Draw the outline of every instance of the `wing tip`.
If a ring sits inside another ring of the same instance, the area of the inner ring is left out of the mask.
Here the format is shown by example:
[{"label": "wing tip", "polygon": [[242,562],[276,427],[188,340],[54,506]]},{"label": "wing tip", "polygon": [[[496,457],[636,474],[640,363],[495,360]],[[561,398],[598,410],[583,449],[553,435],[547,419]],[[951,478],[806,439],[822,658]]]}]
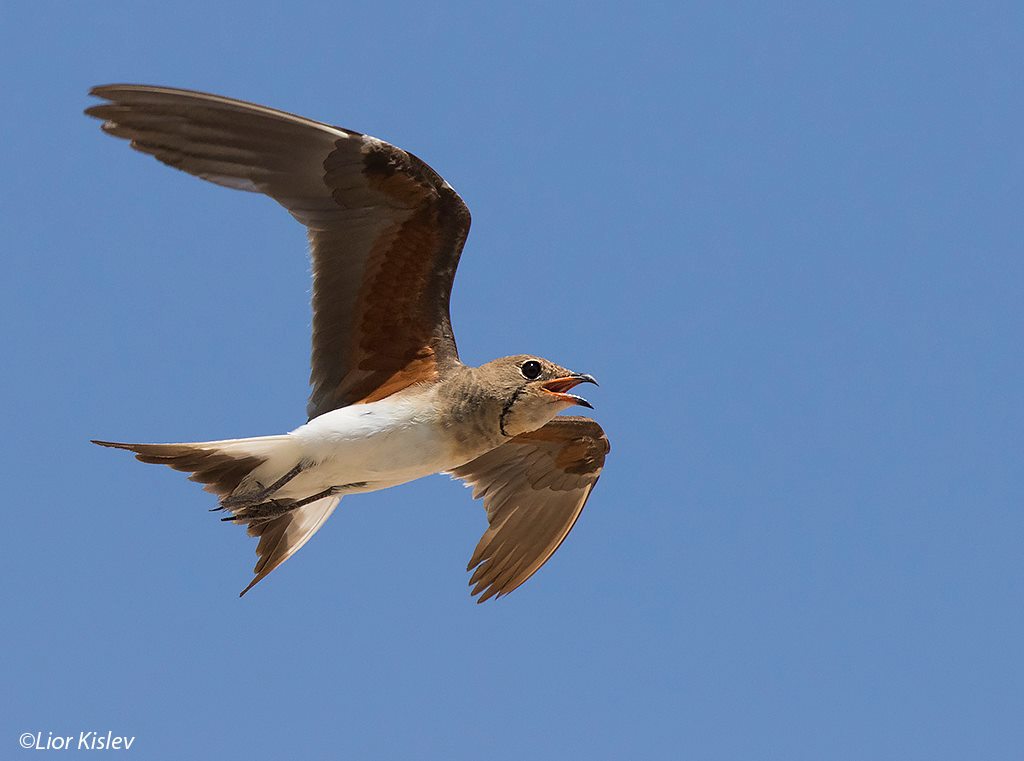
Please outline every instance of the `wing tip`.
[{"label": "wing tip", "polygon": [[500,589],[492,585],[484,589],[471,591],[471,596],[476,598],[475,602],[479,605],[491,599],[499,599],[507,595],[519,586],[518,584],[510,589]]}]

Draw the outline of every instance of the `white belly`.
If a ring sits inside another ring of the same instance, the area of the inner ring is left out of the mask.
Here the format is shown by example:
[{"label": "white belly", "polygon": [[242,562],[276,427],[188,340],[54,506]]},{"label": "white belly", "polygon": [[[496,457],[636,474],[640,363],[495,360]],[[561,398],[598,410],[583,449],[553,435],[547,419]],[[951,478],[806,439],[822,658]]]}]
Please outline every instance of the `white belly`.
[{"label": "white belly", "polygon": [[[334,486],[352,486],[346,491],[355,492],[374,491],[455,467],[450,439],[436,421],[432,399],[421,396],[410,399],[386,399],[368,404],[354,405],[329,412],[292,431],[290,437],[297,446],[298,454],[310,466],[282,488],[277,496],[284,498],[302,498]],[[274,470],[287,471],[294,462],[269,464]],[[260,474],[260,480],[272,480],[281,474]]]}]

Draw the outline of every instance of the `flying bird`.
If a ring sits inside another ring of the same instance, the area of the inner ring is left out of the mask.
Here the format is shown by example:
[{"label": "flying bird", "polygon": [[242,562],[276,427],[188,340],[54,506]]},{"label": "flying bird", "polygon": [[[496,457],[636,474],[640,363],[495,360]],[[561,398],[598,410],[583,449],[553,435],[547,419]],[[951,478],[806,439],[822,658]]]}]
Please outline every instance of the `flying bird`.
[{"label": "flying bird", "polygon": [[510,593],[533,575],[554,553],[575,524],[602,470],[610,443],[599,425],[587,417],[557,415],[570,407],[592,405],[569,391],[595,379],[534,355],[505,356],[474,368],[459,361],[448,308],[454,275],[470,226],[470,212],[456,191],[420,158],[374,137],[255,104],[199,92],[161,87],[119,84],[95,87],[90,94],[105,100],[84,112],[102,121],[102,130],[168,165],[214,183],[271,197],[307,228],[313,269],[311,386],[306,423],[286,434],[194,443],[139,444],[99,441],[93,443],[133,451],[138,460],[184,471],[218,497],[224,521],[246,526],[257,540],[255,573],[242,595],[300,549],[329,518],[343,496],[384,489],[438,472],[463,480],[483,502],[489,524],[469,562],[471,594],[481,601]]}]

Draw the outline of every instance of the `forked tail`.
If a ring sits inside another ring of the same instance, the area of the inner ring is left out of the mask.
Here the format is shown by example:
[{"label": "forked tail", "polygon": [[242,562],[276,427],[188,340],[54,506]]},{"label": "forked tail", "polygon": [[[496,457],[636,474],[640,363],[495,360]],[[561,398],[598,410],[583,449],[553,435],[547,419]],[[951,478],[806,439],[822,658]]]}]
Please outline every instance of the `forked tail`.
[{"label": "forked tail", "polygon": [[[286,435],[206,442],[163,444],[134,444],[93,440],[95,444],[132,451],[141,462],[166,465],[177,470],[191,473],[190,479],[205,484],[205,489],[221,499],[221,509],[231,510],[239,522],[248,523],[248,534],[260,538],[256,550],[259,559],[254,569],[255,576],[241,594],[245,593],[303,546],[319,529],[335,509],[340,496],[326,496],[306,504],[300,501],[282,514],[263,519],[249,520],[246,516],[252,509],[250,497],[254,494],[269,494],[280,481],[294,476],[301,470],[301,458],[297,443],[293,438]],[[272,488],[267,490],[264,484],[270,484]]]}]

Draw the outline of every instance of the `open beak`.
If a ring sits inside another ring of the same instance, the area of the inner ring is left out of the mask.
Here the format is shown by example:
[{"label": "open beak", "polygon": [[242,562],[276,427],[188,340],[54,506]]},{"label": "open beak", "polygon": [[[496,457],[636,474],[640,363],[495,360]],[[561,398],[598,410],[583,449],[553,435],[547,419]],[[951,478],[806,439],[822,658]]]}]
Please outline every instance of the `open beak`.
[{"label": "open beak", "polygon": [[582,383],[598,384],[594,377],[588,374],[575,374],[547,381],[542,384],[542,388],[562,401],[592,409],[594,408],[587,400],[579,396],[567,393],[571,389]]}]

